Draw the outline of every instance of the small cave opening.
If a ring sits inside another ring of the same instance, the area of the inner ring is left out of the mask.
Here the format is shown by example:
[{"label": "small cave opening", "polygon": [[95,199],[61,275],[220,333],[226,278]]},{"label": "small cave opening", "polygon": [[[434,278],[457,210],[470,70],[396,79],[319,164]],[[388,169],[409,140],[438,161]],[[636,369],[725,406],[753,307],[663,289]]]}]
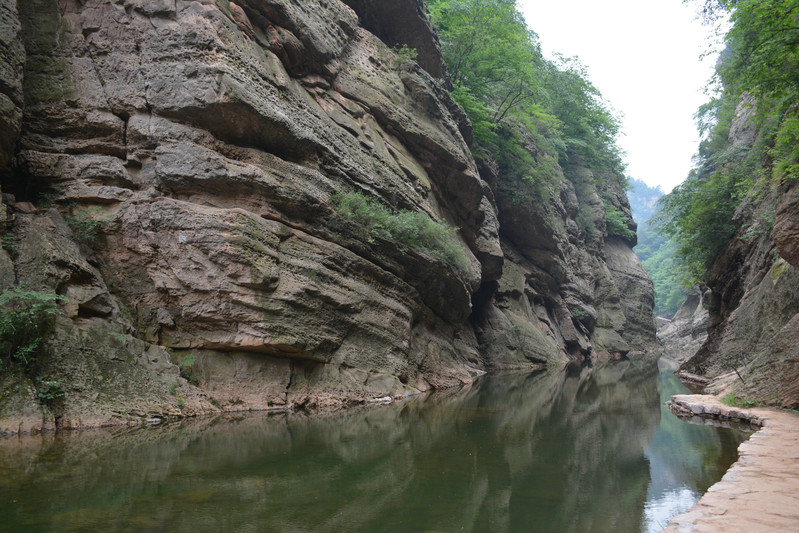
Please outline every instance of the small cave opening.
[{"label": "small cave opening", "polygon": [[442,58],[438,38],[428,20],[424,3],[420,0],[394,0],[390,2],[369,0],[343,0],[343,2],[355,11],[359,18],[361,26],[376,36],[390,47],[405,45],[417,51],[416,62],[434,78],[448,81],[448,73]]}]

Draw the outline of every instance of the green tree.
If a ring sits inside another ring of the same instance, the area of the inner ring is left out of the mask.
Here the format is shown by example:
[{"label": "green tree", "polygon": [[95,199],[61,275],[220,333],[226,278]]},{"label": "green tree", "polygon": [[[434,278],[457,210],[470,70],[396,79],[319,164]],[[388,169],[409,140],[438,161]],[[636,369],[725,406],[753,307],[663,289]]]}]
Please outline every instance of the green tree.
[{"label": "green tree", "polygon": [[731,26],[724,39],[726,47],[717,69],[717,77],[726,90],[739,94],[746,91],[760,100],[789,97],[794,98],[799,94],[799,3],[795,0],[706,0],[701,6],[701,13],[707,21],[715,21],[722,15],[729,14]]},{"label": "green tree", "polygon": [[499,163],[501,174],[508,179],[523,179],[538,185],[544,177],[552,176],[551,168],[538,168],[548,165],[547,158],[532,157],[528,146],[532,140],[538,148],[558,156],[562,165],[576,157],[584,164],[604,167],[620,173],[623,169],[615,140],[620,125],[602,99],[600,93],[588,80],[584,69],[577,60],[560,58],[555,62],[544,59],[535,33],[528,28],[514,0],[432,0],[429,4],[433,21],[441,37],[443,54],[453,80],[453,96],[466,111],[473,125],[475,142],[472,148],[476,155],[492,154]]},{"label": "green tree", "polygon": [[516,8],[514,0],[436,0],[430,3],[431,14],[443,38],[443,51],[455,88],[467,88],[471,96],[485,103],[492,111],[490,120],[495,123],[502,122],[511,111],[541,99],[541,89],[537,73],[545,65],[536,35],[527,28],[523,18]]},{"label": "green tree", "polygon": [[576,156],[585,164],[593,166],[604,166],[619,173],[623,172],[620,152],[615,142],[620,126],[619,120],[609,111],[598,89],[589,81],[584,67],[574,58],[560,58],[559,64],[551,66],[547,74],[546,86],[551,97],[552,111],[562,124],[562,164]]},{"label": "green tree", "polygon": [[763,129],[774,128],[762,155],[770,160],[772,176],[777,179],[799,179],[799,0],[705,0],[701,9],[706,20],[714,21],[721,15],[729,15],[731,25],[724,39],[725,49],[717,66],[715,80],[726,97],[736,104],[744,93],[754,99],[758,107],[757,125]]},{"label": "green tree", "polygon": [[[799,0],[706,0],[702,5],[702,14],[711,21],[723,14],[729,14],[731,25],[725,36],[726,47],[717,66],[715,79],[718,83],[718,96],[698,109],[697,121],[703,137],[696,159],[696,166],[684,183],[662,200],[662,209],[657,219],[664,233],[676,241],[689,278],[699,279],[736,231],[733,216],[743,199],[763,191],[772,177],[780,180],[799,177],[799,115],[796,110],[799,98]],[[731,126],[737,114],[747,107],[757,134],[753,143],[730,142]]]}]

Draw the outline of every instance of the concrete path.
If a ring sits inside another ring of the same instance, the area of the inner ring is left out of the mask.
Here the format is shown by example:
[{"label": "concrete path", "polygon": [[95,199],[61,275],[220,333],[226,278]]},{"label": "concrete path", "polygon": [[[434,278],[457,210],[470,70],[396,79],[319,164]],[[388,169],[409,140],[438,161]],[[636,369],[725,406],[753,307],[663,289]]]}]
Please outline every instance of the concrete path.
[{"label": "concrete path", "polygon": [[672,396],[671,407],[678,414],[691,414],[700,416],[749,420],[762,428],[739,447],[739,459],[718,483],[714,484],[695,506],[685,513],[674,518],[663,531],[668,533],[741,532],[749,533],[770,532],[799,532],[799,414],[775,409],[746,409],[730,407],[719,401],[716,397],[704,395]]}]

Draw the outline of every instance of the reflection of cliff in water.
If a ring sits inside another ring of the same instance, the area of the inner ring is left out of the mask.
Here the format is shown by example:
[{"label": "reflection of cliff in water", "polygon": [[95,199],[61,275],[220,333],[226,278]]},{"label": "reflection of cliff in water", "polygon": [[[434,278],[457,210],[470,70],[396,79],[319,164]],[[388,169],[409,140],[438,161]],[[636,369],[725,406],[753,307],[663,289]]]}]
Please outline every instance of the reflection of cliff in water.
[{"label": "reflection of cliff in water", "polygon": [[5,527],[68,530],[72,528],[106,529],[112,524],[122,530],[231,531],[639,531],[651,473],[644,451],[658,426],[661,414],[657,389],[658,370],[654,365],[626,361],[540,374],[488,376],[471,389],[377,408],[308,417],[298,413],[185,423],[175,427],[41,439],[35,448],[20,441],[0,441],[0,511]]},{"label": "reflection of cliff in water", "polygon": [[521,531],[533,524],[539,531],[639,531],[649,474],[643,451],[658,425],[657,373],[650,364],[620,362],[571,370],[552,392],[550,409],[538,410],[534,404],[530,406],[530,419],[535,421],[525,438],[517,441],[522,448],[526,439],[531,447],[514,462],[513,497],[510,510],[511,530]]},{"label": "reflection of cliff in water", "polygon": [[685,512],[693,506],[709,487],[719,479],[719,472],[725,472],[737,455],[737,447],[749,436],[741,431],[720,431],[715,427],[688,424],[671,414],[665,403],[674,395],[691,393],[672,372],[679,366],[675,362],[661,358],[659,362],[661,373],[659,383],[661,422],[645,453],[650,465],[651,482],[648,490],[646,515],[650,522],[648,531],[659,531],[671,517]]}]

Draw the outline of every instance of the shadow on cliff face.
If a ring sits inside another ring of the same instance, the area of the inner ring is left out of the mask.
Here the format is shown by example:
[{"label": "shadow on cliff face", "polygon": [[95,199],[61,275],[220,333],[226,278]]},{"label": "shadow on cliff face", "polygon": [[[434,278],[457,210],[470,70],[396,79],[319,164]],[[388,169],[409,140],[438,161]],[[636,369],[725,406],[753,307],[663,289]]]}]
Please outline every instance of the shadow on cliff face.
[{"label": "shadow on cliff face", "polygon": [[387,406],[309,417],[297,412],[272,416],[222,417],[159,428],[1,441],[0,468],[7,473],[0,482],[0,510],[7,526],[104,529],[114,524],[132,528],[191,531],[200,523],[205,529],[238,530],[381,531],[463,530],[484,531],[519,531],[531,528],[549,531],[639,531],[649,480],[649,469],[644,451],[660,421],[656,367],[626,361],[587,367],[571,366],[567,371],[489,376],[461,392],[450,391]]}]

